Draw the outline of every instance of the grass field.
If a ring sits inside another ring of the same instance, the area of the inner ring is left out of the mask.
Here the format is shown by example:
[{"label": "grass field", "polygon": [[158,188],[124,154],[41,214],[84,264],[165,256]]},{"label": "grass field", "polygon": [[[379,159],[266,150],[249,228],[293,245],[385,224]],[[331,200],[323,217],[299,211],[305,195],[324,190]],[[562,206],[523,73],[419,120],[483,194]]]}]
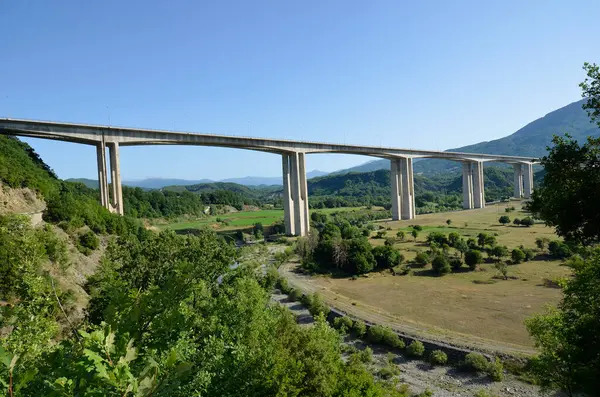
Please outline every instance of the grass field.
[{"label": "grass field", "polygon": [[[525,319],[536,313],[543,311],[544,305],[557,303],[561,296],[560,290],[552,287],[548,281],[569,275],[569,270],[558,261],[548,260],[543,254],[533,261],[509,266],[509,280],[497,279],[498,272],[491,263],[483,264],[479,271],[452,273],[443,277],[434,277],[428,267],[414,270],[413,276],[394,276],[389,273],[375,274],[356,280],[345,278],[313,277],[302,280],[312,284],[313,289],[319,291],[334,305],[344,305],[350,311],[362,311],[386,323],[400,328],[407,325],[431,334],[444,335],[456,334],[466,340],[478,338],[498,343],[531,349],[532,343],[523,323]],[[422,215],[411,221],[383,221],[378,223],[391,229],[386,234],[395,237],[397,230],[410,230],[409,225],[416,224],[423,225],[423,230],[415,241],[407,232],[407,241],[394,244],[409,260],[420,250],[426,250],[425,239],[430,231],[450,232],[455,231],[465,237],[475,237],[481,232],[496,235],[499,244],[506,245],[511,249],[522,244],[529,248],[535,248],[535,237],[557,238],[552,229],[540,224],[529,227],[502,226],[498,222],[499,217],[506,214],[512,219],[527,216],[520,210],[520,203],[513,203],[517,208],[516,212],[504,213],[505,205],[491,206],[485,209]],[[371,239],[374,245],[383,244],[384,239]],[[445,223],[448,218],[452,221],[450,227]]]},{"label": "grass field", "polygon": [[[169,223],[157,223],[153,225],[160,229],[170,229],[177,230],[202,228],[207,226],[220,231],[226,231],[246,228],[259,222],[266,226],[271,225],[283,219],[283,210],[276,209],[274,210],[266,210],[242,211],[202,218],[195,220],[189,220],[177,221]],[[336,212],[356,211],[362,208],[340,207],[342,208],[331,208],[312,210],[318,212],[329,214]]]}]

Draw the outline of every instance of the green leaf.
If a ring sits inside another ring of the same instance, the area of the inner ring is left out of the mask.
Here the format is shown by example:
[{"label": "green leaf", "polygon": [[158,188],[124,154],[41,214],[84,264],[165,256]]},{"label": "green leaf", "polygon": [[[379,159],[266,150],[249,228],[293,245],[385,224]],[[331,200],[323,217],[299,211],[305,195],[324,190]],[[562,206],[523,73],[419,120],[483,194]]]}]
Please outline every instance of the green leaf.
[{"label": "green leaf", "polygon": [[5,367],[9,368],[13,357],[13,355],[2,347],[1,345],[0,348],[0,360],[4,365]]}]

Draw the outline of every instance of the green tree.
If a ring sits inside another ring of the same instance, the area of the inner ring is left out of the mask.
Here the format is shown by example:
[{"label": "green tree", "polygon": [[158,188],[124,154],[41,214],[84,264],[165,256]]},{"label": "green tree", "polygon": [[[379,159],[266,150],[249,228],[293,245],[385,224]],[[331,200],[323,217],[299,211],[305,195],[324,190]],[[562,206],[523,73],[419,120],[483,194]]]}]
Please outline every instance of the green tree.
[{"label": "green tree", "polygon": [[600,371],[600,336],[597,331],[600,327],[600,303],[598,299],[600,295],[600,249],[595,248],[586,259],[571,259],[569,263],[573,270],[573,276],[562,283],[563,298],[557,308],[529,319],[526,323],[528,329],[540,351],[532,367],[535,374],[544,386],[561,388],[571,395],[579,391],[594,395],[600,388],[600,379],[597,375]]},{"label": "green tree", "polygon": [[412,238],[413,236],[415,243],[417,240],[417,236],[418,238],[419,233],[417,229],[413,229],[411,232]]},{"label": "green tree", "polygon": [[499,223],[503,224],[501,225],[506,225],[510,223],[511,221],[509,216],[505,215],[504,215],[499,218]]},{"label": "green tree", "polygon": [[432,264],[432,269],[439,275],[444,275],[450,273],[451,269],[450,263],[449,262],[445,255],[439,254],[433,259]]},{"label": "green tree", "polygon": [[587,110],[588,114],[592,120],[597,122],[600,127],[600,121],[597,120],[600,115],[600,67],[594,63],[592,64],[585,61],[583,68],[586,72],[587,76],[585,80],[579,85],[582,90],[582,96],[588,100],[582,107]]},{"label": "green tree", "polygon": [[517,264],[522,262],[522,261],[526,259],[526,255],[525,254],[521,249],[517,248],[516,248],[511,251],[511,258],[513,262],[513,263]]},{"label": "green tree", "polygon": [[465,257],[465,262],[469,267],[471,270],[475,270],[478,264],[484,263],[483,262],[483,257],[482,253],[478,250],[470,250],[466,252]]},{"label": "green tree", "polygon": [[397,238],[401,241],[404,241],[405,239],[405,232],[401,230],[399,230],[396,234]]},{"label": "green tree", "polygon": [[589,137],[586,143],[581,145],[567,134],[565,137],[553,137],[554,145],[540,161],[545,168],[545,172],[541,185],[534,192],[528,208],[536,217],[544,221],[546,225],[555,227],[558,235],[569,241],[584,244],[596,243],[600,241],[600,212],[597,208],[598,194],[597,186],[600,186],[600,167],[598,167],[598,158],[600,158],[600,139]]}]

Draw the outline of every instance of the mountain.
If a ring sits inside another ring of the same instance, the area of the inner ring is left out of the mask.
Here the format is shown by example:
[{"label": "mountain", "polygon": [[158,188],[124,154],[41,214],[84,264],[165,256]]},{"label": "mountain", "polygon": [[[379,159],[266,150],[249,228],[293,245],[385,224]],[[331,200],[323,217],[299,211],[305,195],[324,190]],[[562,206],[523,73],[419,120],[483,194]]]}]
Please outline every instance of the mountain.
[{"label": "mountain", "polygon": [[[550,145],[553,135],[561,135],[568,133],[574,138],[581,142],[589,136],[600,137],[600,129],[597,125],[592,123],[582,105],[586,101],[585,99],[570,104],[554,111],[528,124],[509,136],[495,140],[483,142],[458,148],[451,149],[447,151],[458,152],[485,153],[534,157],[542,157],[546,152],[546,147]],[[452,161],[435,159],[425,159],[414,162],[414,172],[428,175],[452,170],[460,171],[460,164]],[[335,172],[334,174],[354,172],[364,172],[379,169],[389,169],[389,160],[382,159],[368,162],[358,166]]]},{"label": "mountain", "polygon": [[[169,186],[185,186],[203,184],[208,184],[217,182],[209,179],[192,180],[168,178],[145,178],[147,179],[137,180],[123,181],[123,185],[134,187],[139,187],[145,189],[160,189]],[[261,186],[282,185],[282,177],[270,177],[248,176],[240,178],[227,178],[218,182],[233,183],[246,186]],[[96,179],[78,178],[66,179],[70,182],[80,182],[90,188],[98,189],[98,183]],[[326,175],[329,173],[317,170],[307,172],[307,179]]]}]

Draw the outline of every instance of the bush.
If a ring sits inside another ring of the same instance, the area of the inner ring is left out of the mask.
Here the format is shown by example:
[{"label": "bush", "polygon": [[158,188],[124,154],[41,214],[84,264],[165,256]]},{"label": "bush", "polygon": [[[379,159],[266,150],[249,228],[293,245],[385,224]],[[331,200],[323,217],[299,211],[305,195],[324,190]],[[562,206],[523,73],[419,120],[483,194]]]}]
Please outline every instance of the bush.
[{"label": "bush", "polygon": [[444,275],[448,273],[450,273],[451,269],[448,259],[443,255],[440,254],[435,257],[432,262],[432,269],[439,275]]},{"label": "bush", "polygon": [[295,288],[293,288],[289,291],[288,298],[293,301],[297,301],[301,299],[302,293],[301,291]]},{"label": "bush", "polygon": [[422,229],[423,229],[421,225],[412,225],[408,226],[415,230],[418,231],[422,231]]},{"label": "bush", "polygon": [[405,343],[404,342],[394,331],[389,328],[385,328],[384,330],[384,334],[382,340],[383,343],[393,348],[403,349],[405,347]]},{"label": "bush", "polygon": [[309,312],[314,316],[315,316],[321,313],[323,313],[326,318],[330,311],[330,307],[326,305],[319,294],[315,293],[310,299],[309,308]]},{"label": "bush", "polygon": [[406,350],[408,355],[414,357],[422,357],[425,351],[425,347],[424,347],[423,343],[417,340],[414,340],[407,348]]},{"label": "bush", "polygon": [[465,255],[465,262],[469,267],[471,270],[475,270],[478,264],[484,263],[483,262],[483,257],[482,253],[478,250],[469,250]]},{"label": "bush", "polygon": [[427,265],[429,262],[429,255],[425,252],[418,252],[414,260],[414,263],[417,265],[422,267],[423,266]]},{"label": "bush", "polygon": [[406,236],[405,232],[403,231],[398,231],[396,234],[397,238],[401,241],[404,241]]},{"label": "bush", "polygon": [[370,342],[375,343],[381,343],[385,334],[385,330],[382,326],[378,325],[374,325],[370,327],[369,327],[367,331],[367,337]]},{"label": "bush", "polygon": [[390,379],[394,376],[396,376],[400,374],[400,368],[396,365],[392,363],[391,363],[382,368],[378,371],[378,376],[383,379]]},{"label": "bush", "polygon": [[528,227],[533,226],[535,222],[534,221],[531,217],[527,217],[522,219],[521,218],[520,225]]},{"label": "bush", "polygon": [[82,234],[79,238],[79,244],[83,247],[93,251],[99,247],[99,240],[95,233],[91,231],[87,231],[86,233]]},{"label": "bush", "polygon": [[287,294],[290,292],[290,288],[287,279],[280,277],[278,280],[278,286],[280,290],[283,294]]},{"label": "bush", "polygon": [[451,267],[454,271],[457,271],[462,267],[463,263],[463,262],[461,258],[457,256],[454,256],[450,258],[449,263]]},{"label": "bush", "polygon": [[359,360],[363,363],[370,363],[372,360],[373,352],[371,348],[367,346],[367,347],[358,353],[357,354],[359,358]]},{"label": "bush", "polygon": [[529,261],[534,259],[536,255],[535,251],[532,249],[524,248],[526,249],[522,249],[522,250],[525,255],[525,261]]},{"label": "bush", "polygon": [[487,359],[483,355],[479,353],[472,352],[467,354],[463,363],[463,366],[467,369],[480,372],[484,372],[488,369],[489,363]]},{"label": "bush", "polygon": [[513,249],[511,253],[511,257],[512,261],[516,264],[520,263],[526,259],[526,254],[520,249],[517,248]]},{"label": "bush", "polygon": [[367,328],[365,323],[361,320],[356,320],[353,325],[352,329],[359,338],[364,336],[366,334]]},{"label": "bush", "polygon": [[279,275],[275,266],[271,265],[269,266],[268,266],[267,270],[261,280],[261,283],[264,288],[269,291],[273,289],[277,283],[279,276]]},{"label": "bush", "polygon": [[424,391],[414,396],[417,397],[432,397],[433,395],[433,391],[431,389],[427,388]]},{"label": "bush", "polygon": [[503,225],[509,224],[511,221],[509,216],[505,215],[504,215],[499,218],[499,223],[501,223]]},{"label": "bush", "polygon": [[543,250],[548,245],[549,241],[549,239],[547,238],[536,238],[535,243],[538,249]]},{"label": "bush", "polygon": [[444,245],[449,243],[447,236],[443,233],[434,231],[434,232],[429,233],[429,234],[426,239],[426,240],[428,244],[435,243],[440,246]]},{"label": "bush", "polygon": [[502,362],[496,357],[494,361],[495,362],[489,362],[485,372],[495,381],[502,381],[504,378],[504,370]]},{"label": "bush", "polygon": [[515,218],[513,221],[513,224],[517,226],[519,226],[521,224],[521,220],[519,218]]},{"label": "bush", "polygon": [[447,363],[448,359],[447,354],[444,352],[440,350],[434,350],[430,355],[429,360],[432,365],[444,365]]},{"label": "bush", "polygon": [[571,256],[571,250],[567,244],[559,240],[554,240],[548,243],[548,248],[549,254],[554,257],[559,259],[563,259]]}]

